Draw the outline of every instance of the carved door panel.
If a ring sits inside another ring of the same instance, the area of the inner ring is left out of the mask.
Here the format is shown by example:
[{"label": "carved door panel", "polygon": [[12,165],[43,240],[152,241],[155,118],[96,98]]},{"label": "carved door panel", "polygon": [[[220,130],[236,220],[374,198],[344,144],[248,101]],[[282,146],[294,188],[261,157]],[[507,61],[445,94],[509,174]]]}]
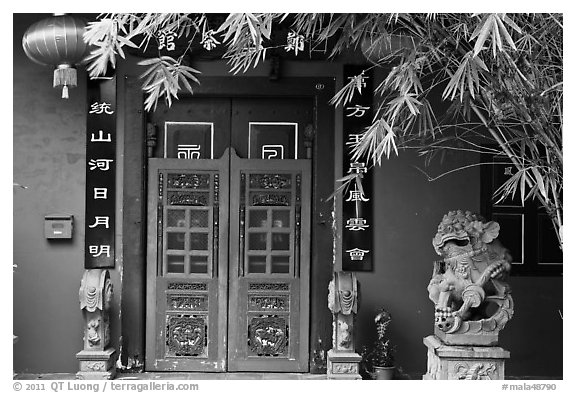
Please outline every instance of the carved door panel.
[{"label": "carved door panel", "polygon": [[216,160],[201,159],[197,160],[153,159],[149,161],[148,241],[146,369],[162,371],[225,371],[227,315],[228,228],[226,224],[228,220],[229,160],[226,153],[223,158]]},{"label": "carved door panel", "polygon": [[239,196],[231,200],[230,209],[229,332],[229,371],[271,371],[302,372],[308,370],[308,321],[310,210],[310,160],[255,160],[241,159],[232,155],[231,160],[231,194]]}]

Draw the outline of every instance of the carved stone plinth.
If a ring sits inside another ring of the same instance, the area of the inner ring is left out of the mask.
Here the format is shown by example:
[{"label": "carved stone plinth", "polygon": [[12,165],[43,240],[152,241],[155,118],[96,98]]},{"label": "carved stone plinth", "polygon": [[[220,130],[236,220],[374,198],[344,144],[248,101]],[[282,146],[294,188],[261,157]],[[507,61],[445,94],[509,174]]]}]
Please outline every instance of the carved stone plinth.
[{"label": "carved stone plinth", "polygon": [[359,364],[362,359],[360,355],[354,352],[349,352],[337,351],[333,349],[328,351],[327,364],[327,379],[342,379],[351,380],[362,379],[360,373],[360,368]]},{"label": "carved stone plinth", "polygon": [[423,377],[424,380],[503,380],[505,375],[505,359],[510,358],[510,353],[500,347],[492,346],[470,346],[446,345],[437,337],[432,335],[427,337],[423,341],[428,349],[428,361],[427,372]]},{"label": "carved stone plinth", "polygon": [[332,349],[328,351],[327,379],[361,379],[359,372],[359,363],[362,357],[355,352],[354,339],[354,329],[355,317],[358,307],[358,290],[356,278],[354,273],[342,272],[335,272],[333,279],[330,283],[329,287],[328,306],[333,314],[333,345]]},{"label": "carved stone plinth", "polygon": [[107,270],[91,269],[84,272],[79,293],[80,307],[82,311],[84,320],[84,349],[76,355],[79,362],[80,370],[77,374],[77,379],[110,379],[115,377],[115,349],[110,347],[110,321],[109,316],[113,292],[110,277]]},{"label": "carved stone plinth", "polygon": [[76,379],[95,380],[103,380],[112,379],[115,377],[116,371],[115,364],[116,352],[114,348],[110,348],[101,351],[89,350],[84,350],[79,352],[76,356],[79,362],[80,370],[76,375]]}]

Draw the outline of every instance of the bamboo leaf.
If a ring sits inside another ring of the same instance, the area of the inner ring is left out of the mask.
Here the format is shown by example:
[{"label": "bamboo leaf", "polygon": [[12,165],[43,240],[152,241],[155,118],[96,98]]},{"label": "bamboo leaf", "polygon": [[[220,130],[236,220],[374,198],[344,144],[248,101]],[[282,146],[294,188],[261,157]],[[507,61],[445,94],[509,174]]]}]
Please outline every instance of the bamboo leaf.
[{"label": "bamboo leaf", "polygon": [[484,22],[481,26],[480,30],[473,33],[471,39],[472,40],[477,37],[478,37],[475,44],[474,49],[474,56],[477,56],[483,48],[486,41],[489,35],[492,30],[493,22],[494,24],[493,16],[490,14],[485,17]]},{"label": "bamboo leaf", "polygon": [[498,26],[497,22],[496,22],[498,18],[496,14],[491,17],[495,20],[494,21],[492,25],[492,45],[493,57],[496,58],[497,50],[502,51],[503,49],[502,41],[500,35]]},{"label": "bamboo leaf", "polygon": [[[499,29],[501,35],[505,37],[504,38],[511,48],[515,50],[517,49],[514,42],[512,38],[508,32],[502,21],[498,16],[496,19],[498,26],[498,31]],[[500,50],[502,50],[502,47],[500,47]]]},{"label": "bamboo leaf", "polygon": [[155,64],[161,62],[162,59],[160,58],[150,58],[152,59],[143,60],[138,62],[137,64],[140,65],[145,66]]},{"label": "bamboo leaf", "polygon": [[504,13],[503,20],[504,22],[514,29],[517,33],[522,34],[523,34],[523,32],[521,28],[509,17],[505,14]]},{"label": "bamboo leaf", "polygon": [[520,172],[521,172],[521,178],[519,186],[520,186],[520,193],[522,204],[524,207],[524,202],[526,194],[525,195],[526,183],[526,172],[523,168]]},{"label": "bamboo leaf", "polygon": [[128,39],[124,37],[120,36],[116,37],[118,38],[119,42],[130,47],[134,48],[138,48],[138,45],[137,45]]},{"label": "bamboo leaf", "polygon": [[533,174],[536,179],[536,183],[541,196],[542,195],[546,202],[548,202],[548,197],[545,185],[544,184],[544,180],[541,173],[539,172],[537,168],[533,168],[532,171]]}]

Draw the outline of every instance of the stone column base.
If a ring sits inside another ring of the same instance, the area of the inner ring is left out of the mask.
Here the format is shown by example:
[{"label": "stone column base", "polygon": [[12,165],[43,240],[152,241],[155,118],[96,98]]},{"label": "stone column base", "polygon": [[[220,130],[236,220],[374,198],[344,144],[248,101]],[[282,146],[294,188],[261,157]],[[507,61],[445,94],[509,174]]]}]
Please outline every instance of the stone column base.
[{"label": "stone column base", "polygon": [[359,372],[359,364],[362,359],[360,355],[354,352],[347,352],[337,351],[333,349],[328,350],[327,363],[327,379],[352,380],[362,379],[362,378]]},{"label": "stone column base", "polygon": [[116,352],[114,348],[110,348],[101,351],[93,350],[81,350],[76,356],[80,365],[80,370],[76,375],[76,379],[95,380],[104,380],[113,379],[116,374],[115,361],[116,355],[115,357]]},{"label": "stone column base", "polygon": [[424,344],[428,347],[428,361],[427,372],[423,377],[424,380],[504,380],[505,359],[510,358],[510,353],[501,347],[489,346],[446,345],[434,334],[423,339]]}]

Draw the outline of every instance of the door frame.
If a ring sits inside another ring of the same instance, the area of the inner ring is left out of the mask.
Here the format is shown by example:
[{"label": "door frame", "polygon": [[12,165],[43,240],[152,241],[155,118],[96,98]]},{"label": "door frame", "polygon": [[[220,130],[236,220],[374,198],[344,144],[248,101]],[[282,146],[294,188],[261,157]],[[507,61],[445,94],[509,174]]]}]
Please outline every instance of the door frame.
[{"label": "door frame", "polygon": [[[309,367],[311,373],[325,373],[325,356],[319,355],[331,348],[332,316],[326,305],[327,289],[333,270],[332,255],[333,251],[332,212],[332,202],[327,200],[334,190],[335,169],[334,164],[335,151],[334,108],[328,104],[334,93],[336,79],[332,77],[289,77],[274,81],[266,77],[215,77],[209,76],[201,78],[201,85],[195,87],[194,97],[295,97],[312,98],[314,105],[314,132],[312,150],[312,196],[310,292]],[[135,76],[126,76],[123,85],[124,109],[123,183],[122,210],[122,265],[123,273],[121,293],[121,343],[120,354],[122,363],[127,364],[128,360],[143,362],[145,357],[146,286],[147,222],[147,159],[146,114],[143,108],[144,100],[139,79]]]}]

